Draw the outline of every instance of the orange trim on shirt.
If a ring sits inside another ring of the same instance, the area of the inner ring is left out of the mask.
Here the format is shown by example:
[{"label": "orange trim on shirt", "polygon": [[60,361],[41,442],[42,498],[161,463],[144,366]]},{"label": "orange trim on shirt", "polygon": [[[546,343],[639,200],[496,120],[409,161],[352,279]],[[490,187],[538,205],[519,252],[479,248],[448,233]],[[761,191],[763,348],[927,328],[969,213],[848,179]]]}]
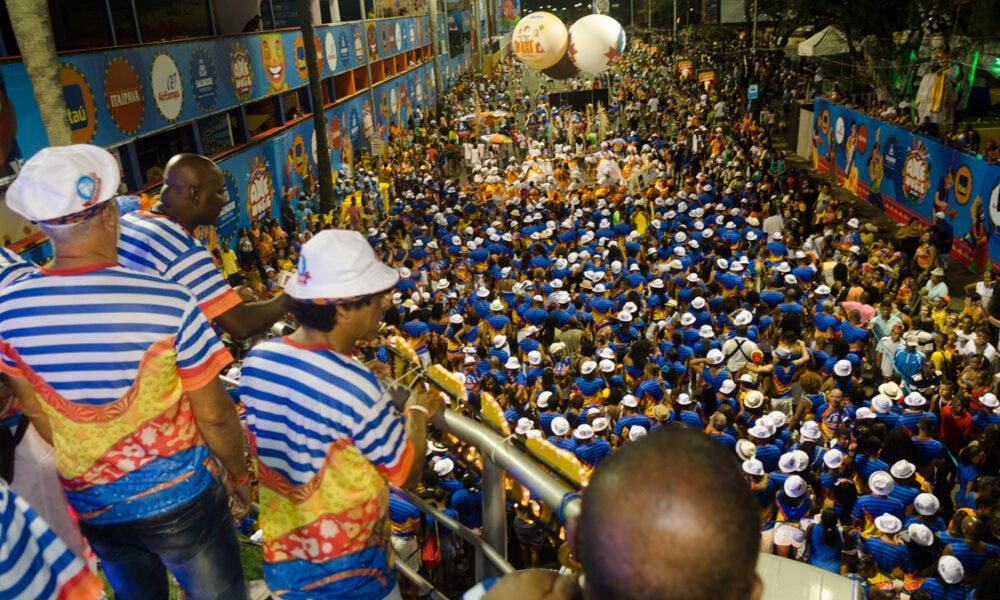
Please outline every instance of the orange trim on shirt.
[{"label": "orange trim on shirt", "polygon": [[203,388],[208,385],[218,376],[221,371],[234,361],[230,353],[223,347],[198,367],[187,369],[178,368],[178,373],[181,379],[186,392],[196,391]]},{"label": "orange trim on shirt", "polygon": [[[344,579],[355,577],[375,577],[383,588],[386,582],[382,572],[375,569],[358,569],[336,573],[316,581],[303,587],[302,590],[307,591]],[[281,592],[275,592],[280,594]]]},{"label": "orange trim on shirt", "polygon": [[396,466],[390,469],[384,468],[379,468],[391,485],[395,487],[403,487],[407,480],[414,460],[414,449],[412,440],[407,439],[406,443],[406,447]]},{"label": "orange trim on shirt", "polygon": [[235,291],[230,288],[220,295],[198,305],[207,320],[213,321],[220,315],[241,304],[242,300]]}]

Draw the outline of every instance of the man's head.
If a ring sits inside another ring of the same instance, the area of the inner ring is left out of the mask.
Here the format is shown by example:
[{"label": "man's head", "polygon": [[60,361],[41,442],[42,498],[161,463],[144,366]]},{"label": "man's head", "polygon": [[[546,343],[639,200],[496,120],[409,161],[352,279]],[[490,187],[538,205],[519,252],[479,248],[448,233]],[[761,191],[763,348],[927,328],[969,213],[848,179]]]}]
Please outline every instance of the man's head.
[{"label": "man's head", "polygon": [[221,171],[215,163],[206,157],[194,154],[179,154],[169,160],[164,171],[164,183],[160,198],[160,202],[165,212],[174,218],[183,226],[190,229],[199,226],[207,226],[215,224],[227,200],[225,179]]},{"label": "man's head", "polygon": [[[583,507],[573,541],[586,578],[586,598],[701,600],[723,598],[738,600],[758,598],[762,588],[755,572],[760,537],[757,506],[746,485],[734,456],[718,443],[698,431],[671,424],[645,437],[642,441],[628,445],[603,462],[583,494]],[[629,511],[621,511],[622,489],[629,489]]]},{"label": "man's head", "polygon": [[285,290],[292,302],[292,312],[303,326],[329,333],[336,328],[345,338],[353,340],[372,340],[377,336],[379,324],[384,313],[392,304],[389,292],[399,279],[399,274],[379,261],[367,241],[357,232],[341,230],[324,230],[312,238],[303,246],[298,266],[297,276],[290,279]]}]

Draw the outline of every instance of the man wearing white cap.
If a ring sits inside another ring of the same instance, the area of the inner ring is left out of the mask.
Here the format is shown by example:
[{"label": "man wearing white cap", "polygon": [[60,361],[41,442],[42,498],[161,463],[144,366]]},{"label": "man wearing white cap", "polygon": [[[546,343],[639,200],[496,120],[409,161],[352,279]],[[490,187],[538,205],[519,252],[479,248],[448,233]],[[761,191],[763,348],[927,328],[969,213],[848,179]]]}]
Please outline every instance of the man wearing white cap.
[{"label": "man wearing white cap", "polygon": [[130,271],[117,265],[120,216],[114,196],[121,181],[117,162],[106,150],[91,145],[45,148],[26,163],[6,196],[8,207],[38,224],[53,243],[53,261],[38,273],[26,275],[0,293],[0,334],[5,342],[0,366],[40,435],[54,445],[62,480],[83,532],[98,555],[111,586],[123,597],[159,598],[167,596],[166,564],[192,598],[242,598],[245,592],[236,539],[223,486],[219,484],[209,454],[217,456],[227,470],[238,513],[249,510],[250,495],[241,428],[232,403],[216,376],[232,361],[187,289],[157,276]]},{"label": "man wearing white cap", "polygon": [[591,425],[584,424],[577,427],[574,434],[577,444],[575,451],[576,456],[585,464],[595,469],[604,459],[610,456],[612,451],[609,443],[603,438],[595,437],[595,432]]},{"label": "man wearing white cap", "polygon": [[271,590],[287,590],[310,596],[383,598],[397,596],[395,575],[389,566],[388,547],[382,533],[386,524],[389,486],[412,486],[419,480],[424,462],[427,422],[441,406],[440,394],[422,390],[408,399],[400,417],[374,373],[353,358],[356,342],[375,340],[383,313],[390,304],[388,295],[398,279],[397,272],[381,263],[360,233],[343,230],[323,230],[303,246],[297,274],[285,288],[300,328],[290,336],[269,341],[252,348],[243,366],[240,395],[247,409],[251,446],[258,459],[261,528],[265,531],[265,579]]},{"label": "man wearing white cap", "polygon": [[894,487],[894,480],[888,472],[882,471],[876,471],[870,475],[867,482],[871,493],[859,497],[852,511],[851,516],[856,527],[861,531],[861,535],[866,539],[877,535],[875,518],[886,513],[890,514],[901,520],[906,517],[903,504],[898,500],[889,497]]},{"label": "man wearing white cap", "polygon": [[194,154],[178,154],[168,161],[164,173],[164,182],[158,203],[149,211],[141,211],[122,216],[118,251],[122,266],[146,273],[154,273],[184,286],[193,294],[206,318],[214,322],[236,338],[242,339],[264,331],[285,315],[288,307],[282,295],[267,301],[245,304],[221,277],[208,250],[192,233],[199,227],[215,226],[227,201],[226,183],[221,170],[210,159]]},{"label": "man wearing white cap", "polygon": [[910,554],[906,544],[899,539],[898,535],[902,528],[902,520],[893,514],[885,513],[874,519],[878,534],[864,540],[860,548],[860,554],[871,557],[880,572],[889,578],[902,579],[904,575],[912,571]]},{"label": "man wearing white cap", "polygon": [[937,568],[937,576],[929,577],[924,580],[918,589],[927,592],[933,600],[966,600],[969,590],[963,584],[965,577],[965,571],[962,564],[956,557],[949,555],[939,557]]}]

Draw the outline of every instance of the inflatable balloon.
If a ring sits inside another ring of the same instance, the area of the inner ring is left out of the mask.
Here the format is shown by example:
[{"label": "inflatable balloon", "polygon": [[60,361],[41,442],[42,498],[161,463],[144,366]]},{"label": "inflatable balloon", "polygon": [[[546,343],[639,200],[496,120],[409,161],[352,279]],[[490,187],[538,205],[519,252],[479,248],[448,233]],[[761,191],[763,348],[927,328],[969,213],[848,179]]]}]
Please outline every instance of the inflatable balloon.
[{"label": "inflatable balloon", "polygon": [[571,78],[578,74],[579,70],[572,61],[567,51],[557,63],[551,67],[542,71],[548,77],[555,80],[563,80]]},{"label": "inflatable balloon", "polygon": [[583,72],[595,74],[602,72],[615,65],[620,59],[626,48],[626,36],[623,27],[614,19],[606,15],[592,14],[579,19],[570,28],[570,47],[568,53],[574,64]]},{"label": "inflatable balloon", "polygon": [[553,66],[565,55],[568,45],[568,32],[562,21],[556,16],[547,12],[542,11],[532,13],[524,17],[519,21],[512,34],[512,48],[515,55],[527,66],[536,70],[543,70]]}]

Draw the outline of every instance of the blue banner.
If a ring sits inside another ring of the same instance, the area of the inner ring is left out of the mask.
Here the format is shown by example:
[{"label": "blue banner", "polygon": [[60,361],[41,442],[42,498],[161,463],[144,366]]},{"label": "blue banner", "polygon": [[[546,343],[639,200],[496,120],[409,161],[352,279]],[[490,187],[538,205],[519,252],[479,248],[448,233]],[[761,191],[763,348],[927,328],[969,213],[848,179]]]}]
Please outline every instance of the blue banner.
[{"label": "blue banner", "polygon": [[903,222],[915,217],[927,225],[939,211],[945,213],[953,226],[955,238],[952,256],[964,264],[983,269],[988,261],[1000,265],[1000,168],[934,140],[818,98],[814,110],[813,143],[813,166],[821,172],[836,171],[837,181],[855,195],[877,206],[896,221]]},{"label": "blue banner", "polygon": [[[315,39],[307,43],[297,31],[241,35],[214,39],[143,46],[61,56],[61,77],[74,142],[111,147],[148,134],[307,85],[306,52],[316,52],[323,78],[364,66],[366,60],[362,23],[351,23],[317,27]],[[10,161],[25,160],[48,144],[23,62],[0,64],[0,73],[16,119],[16,139],[16,155],[7,156]],[[376,58],[385,58],[417,49],[430,44],[429,19],[408,17],[368,22],[380,34]]]},{"label": "blue banner", "polygon": [[[297,203],[301,193],[311,197],[317,186],[317,147],[313,120],[305,119],[273,137],[216,161],[225,176],[229,201],[222,211],[216,227],[209,231],[199,232],[209,246],[219,243],[236,247],[239,229],[248,228],[260,218],[271,217],[281,220],[281,206],[286,203]],[[376,102],[384,96],[389,112],[384,116],[380,110],[375,119],[384,142],[388,137],[388,127],[391,122],[405,128],[407,118],[418,105],[426,112],[432,111],[436,99],[433,80],[433,65],[427,64],[374,87]],[[333,169],[338,172],[344,166],[353,169],[355,157],[366,145],[364,122],[373,115],[368,94],[361,94],[327,110],[328,137],[330,144]]]}]

